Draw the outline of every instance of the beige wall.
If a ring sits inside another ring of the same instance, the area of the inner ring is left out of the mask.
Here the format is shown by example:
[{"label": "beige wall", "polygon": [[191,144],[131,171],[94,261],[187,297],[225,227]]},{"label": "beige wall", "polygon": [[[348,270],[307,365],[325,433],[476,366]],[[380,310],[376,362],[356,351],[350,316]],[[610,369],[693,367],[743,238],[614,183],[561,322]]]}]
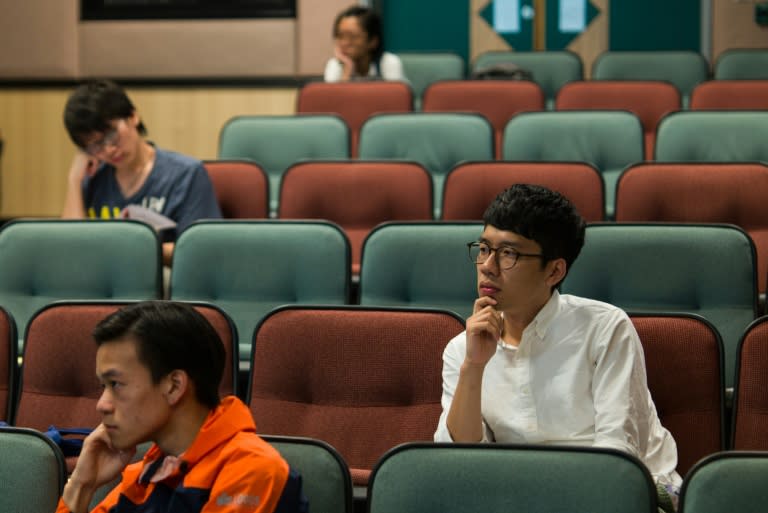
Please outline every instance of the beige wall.
[{"label": "beige wall", "polygon": [[718,0],[712,0],[713,13],[712,50],[713,63],[721,53],[730,48],[768,48],[768,27],[757,25],[754,20],[754,1]]},{"label": "beige wall", "polygon": [[156,77],[168,78],[189,77],[240,77],[265,76],[293,76],[296,68],[295,21],[286,19],[267,19],[263,20],[159,21],[148,22],[125,21],[92,21],[79,23],[80,45],[80,76],[103,76],[127,78]]},{"label": "beige wall", "polygon": [[71,78],[76,76],[78,68],[78,4],[76,0],[0,0],[0,77],[11,78]]},{"label": "beige wall", "polygon": [[0,0],[0,78],[49,79],[106,76],[125,78],[232,77],[298,76],[321,74],[326,60],[332,55],[331,25],[336,12],[353,2],[349,0],[297,0],[297,19],[110,21],[80,22],[79,17],[79,0]]},{"label": "beige wall", "polygon": [[298,0],[297,5],[297,25],[296,29],[298,58],[297,71],[299,75],[312,74],[321,74],[328,59],[333,53],[333,42],[331,36],[333,22],[337,13],[352,4],[354,0]]}]

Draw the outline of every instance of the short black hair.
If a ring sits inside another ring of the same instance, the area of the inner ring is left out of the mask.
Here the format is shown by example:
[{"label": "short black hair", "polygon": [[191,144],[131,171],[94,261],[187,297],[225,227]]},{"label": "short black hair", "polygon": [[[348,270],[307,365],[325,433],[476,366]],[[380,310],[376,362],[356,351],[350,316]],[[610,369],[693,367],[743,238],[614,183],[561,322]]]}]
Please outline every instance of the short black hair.
[{"label": "short black hair", "polygon": [[[83,84],[77,87],[67,100],[64,111],[64,124],[72,141],[79,147],[84,147],[83,139],[94,132],[105,132],[110,129],[110,124],[113,120],[128,118],[137,110],[121,86],[110,80],[95,80]],[[146,128],[141,120],[137,128],[141,135],[146,135]]]},{"label": "short black hair", "polygon": [[218,389],[223,375],[225,360],[224,346],[217,332],[203,315],[187,304],[170,301],[146,301],[124,307],[105,318],[94,329],[93,336],[98,346],[109,342],[131,337],[136,341],[138,359],[149,369],[153,382],[157,383],[175,369],[184,370],[195,385],[196,399],[213,410],[220,401]]},{"label": "short black hair", "polygon": [[586,223],[569,199],[557,192],[542,186],[526,184],[515,184],[498,194],[486,210],[483,216],[484,223],[501,230],[510,231],[536,242],[540,245],[543,254],[542,265],[554,259],[563,258],[566,262],[568,271],[577,258],[584,244]]},{"label": "short black hair", "polygon": [[371,8],[362,6],[354,5],[340,12],[335,19],[333,26],[333,38],[337,36],[339,24],[343,18],[352,17],[357,17],[361,27],[367,34],[369,39],[374,37],[378,39],[378,45],[371,53],[371,61],[375,62],[379,61],[384,51],[384,44],[382,24],[381,18],[377,12]]}]

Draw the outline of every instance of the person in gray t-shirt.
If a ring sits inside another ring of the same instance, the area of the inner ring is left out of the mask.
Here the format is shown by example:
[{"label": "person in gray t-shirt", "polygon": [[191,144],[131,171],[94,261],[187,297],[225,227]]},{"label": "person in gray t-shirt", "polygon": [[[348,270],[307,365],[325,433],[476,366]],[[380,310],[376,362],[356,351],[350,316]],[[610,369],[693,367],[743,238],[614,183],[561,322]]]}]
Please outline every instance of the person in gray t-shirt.
[{"label": "person in gray t-shirt", "polygon": [[190,157],[157,148],[145,139],[146,129],[136,109],[122,88],[113,82],[102,79],[82,85],[75,90],[66,103],[64,114],[65,125],[71,139],[80,150],[74,158],[70,168],[67,191],[62,217],[72,219],[88,218],[111,219],[124,217],[127,205],[138,205],[168,218],[176,223],[175,231],[163,245],[163,261],[170,264],[175,237],[196,219],[220,218],[221,214],[211,182],[201,162]]}]

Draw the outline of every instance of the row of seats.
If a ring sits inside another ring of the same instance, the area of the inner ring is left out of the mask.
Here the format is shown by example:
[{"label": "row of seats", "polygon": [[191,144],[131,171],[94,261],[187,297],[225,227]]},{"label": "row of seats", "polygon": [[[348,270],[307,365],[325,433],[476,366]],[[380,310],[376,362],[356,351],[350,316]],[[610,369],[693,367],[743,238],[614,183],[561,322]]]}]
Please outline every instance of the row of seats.
[{"label": "row of seats", "polygon": [[[309,437],[325,441],[339,451],[357,485],[366,485],[378,458],[400,443],[431,440],[441,411],[441,355],[447,341],[464,329],[464,322],[451,312],[429,309],[378,308],[354,306],[284,306],[269,313],[256,330],[250,376],[242,390],[235,390],[251,408],[261,434]],[[700,316],[688,314],[635,314],[631,316],[645,350],[648,384],[661,420],[678,442],[678,471],[684,476],[698,460],[728,447],[739,450],[768,450],[768,427],[765,423],[768,351],[768,316],[751,324],[740,343],[740,365],[733,408],[732,435],[728,438],[724,412],[722,343],[715,327]],[[90,303],[66,302],[49,306],[32,321],[20,375],[0,376],[0,389],[9,410],[7,418],[15,426],[44,430],[52,424],[61,428],[94,426],[100,421],[95,405],[102,390],[94,374],[96,346],[89,335],[98,320],[126,303]],[[226,322],[226,314],[210,305],[195,305],[217,322],[216,326],[229,342],[237,335]],[[2,333],[3,355],[13,357],[13,336]],[[222,393],[232,393],[231,373],[226,374],[221,387]],[[1,372],[13,366],[1,365]]]},{"label": "row of seats", "polygon": [[[345,305],[354,302],[370,307],[401,306],[448,309],[466,318],[477,295],[475,269],[467,254],[466,243],[476,240],[482,229],[481,222],[410,222],[381,224],[366,237],[362,250],[357,299],[351,297],[350,243],[340,226],[324,221],[243,221],[222,220],[193,223],[177,240],[170,279],[171,300],[214,302],[232,318],[238,331],[238,359],[246,369],[253,350],[252,336],[261,320],[275,307],[285,304]],[[562,284],[562,291],[611,303],[631,312],[687,312],[701,314],[716,326],[724,341],[726,387],[733,388],[737,344],[747,325],[758,316],[757,261],[755,246],[747,232],[731,224],[599,223],[588,225],[585,248]],[[38,309],[58,299],[101,299],[126,300],[160,298],[160,263],[158,238],[148,226],[137,222],[59,221],[13,221],[0,231],[0,304],[12,314],[19,328],[20,346],[30,318]]]},{"label": "row of seats", "polygon": [[[448,172],[458,164],[467,161],[492,161],[495,157],[495,140],[500,139],[500,157],[508,161],[551,161],[586,162],[598,169],[605,183],[607,216],[613,217],[615,184],[621,171],[627,166],[644,161],[647,144],[654,146],[654,160],[666,162],[725,162],[768,161],[768,149],[760,136],[768,131],[768,111],[690,111],[670,113],[663,118],[654,131],[646,131],[640,118],[630,112],[618,111],[548,111],[519,113],[496,131],[483,116],[471,113],[433,113],[377,114],[366,120],[360,130],[358,157],[362,160],[393,160],[417,162],[427,169],[433,181],[434,218],[441,216],[443,183]],[[287,169],[298,161],[350,159],[349,129],[343,119],[333,115],[314,114],[287,116],[240,116],[229,120],[221,130],[218,155],[219,159],[247,159],[258,163],[269,176],[271,212],[277,213],[281,180]]]},{"label": "row of seats", "polygon": [[[421,108],[423,112],[472,112],[482,114],[490,121],[496,133],[497,159],[501,156],[501,134],[506,123],[517,113],[545,110],[545,93],[535,82],[502,80],[443,80],[431,84],[424,90]],[[670,82],[622,80],[618,81],[601,80],[597,81],[574,81],[563,84],[559,89],[550,110],[628,110],[640,118],[646,137],[646,157],[653,158],[652,136],[658,123],[666,114],[681,110],[683,106],[680,91]],[[309,83],[299,90],[296,113],[339,114],[351,129],[351,156],[357,156],[359,133],[362,124],[374,114],[408,112],[413,110],[412,90],[404,82],[350,82],[346,83]],[[690,102],[690,110],[765,110],[768,106],[768,80],[721,81],[702,82],[693,89]]]},{"label": "row of seats", "polygon": [[[660,80],[672,83],[680,92],[686,106],[691,92],[696,85],[710,78],[709,65],[702,54],[688,51],[646,51],[628,52],[608,51],[598,56],[593,65],[591,78],[597,80]],[[530,72],[533,80],[541,87],[545,94],[547,105],[551,107],[560,88],[566,83],[584,79],[583,64],[578,54],[567,51],[538,51],[530,52],[508,51],[490,51],[480,55],[471,65],[471,73],[496,65],[513,64]],[[422,95],[429,85],[439,80],[460,80],[466,78],[464,60],[457,55],[449,53],[401,53],[400,57],[403,63],[404,73],[414,90],[415,104],[418,110]],[[768,79],[768,49],[732,49],[721,53],[713,67],[713,79],[720,80]]]},{"label": "row of seats", "polygon": [[[757,248],[759,290],[764,294],[768,275],[768,208],[764,200],[768,193],[768,165],[760,163],[669,163],[646,162],[632,165],[623,170],[616,181],[614,219],[619,222],[715,222],[736,224],[748,232]],[[382,222],[430,220],[432,216],[432,185],[426,170],[416,162],[351,161],[314,161],[298,163],[289,168],[281,181],[277,219],[325,219],[339,224],[350,239],[353,277],[359,274],[361,252],[364,240],[374,227]],[[588,222],[604,221],[604,185],[598,171],[589,164],[573,162],[494,162],[461,163],[447,174],[443,183],[441,221],[480,221],[486,207],[500,191],[514,183],[534,183],[557,190],[573,201],[577,209]],[[245,161],[208,161],[206,164],[225,218],[268,218],[268,190],[266,174],[255,164]]]},{"label": "row of seats", "polygon": [[[388,451],[378,460],[367,489],[369,513],[400,513],[404,511],[455,513],[470,511],[525,511],[529,513],[545,513],[564,510],[597,513],[655,513],[657,509],[656,489],[648,470],[637,458],[611,449],[500,444],[438,444],[408,443]],[[0,499],[2,511],[53,511],[63,488],[66,475],[60,450],[39,432],[18,428],[0,428],[0,449],[5,457],[0,462],[0,477],[8,488]],[[766,499],[763,482],[768,466],[768,456],[761,452],[720,452],[701,460],[683,481],[678,512],[717,513],[732,511],[761,512]],[[308,438],[264,436],[302,476],[303,490],[314,513],[353,513],[352,488],[349,472],[335,449],[321,441]]]}]

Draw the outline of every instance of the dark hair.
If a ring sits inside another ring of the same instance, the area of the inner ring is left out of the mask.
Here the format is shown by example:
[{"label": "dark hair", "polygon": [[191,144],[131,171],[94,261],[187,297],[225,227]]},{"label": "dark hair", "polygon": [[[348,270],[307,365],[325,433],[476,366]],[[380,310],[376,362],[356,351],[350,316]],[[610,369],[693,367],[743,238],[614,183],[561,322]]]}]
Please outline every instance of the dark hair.
[{"label": "dark hair", "polygon": [[501,192],[488,207],[483,216],[484,223],[501,230],[510,231],[536,242],[540,245],[543,254],[542,265],[551,260],[562,258],[566,260],[568,271],[576,259],[584,243],[586,223],[569,199],[559,193],[538,185],[516,184]]},{"label": "dark hair", "polygon": [[[82,148],[84,145],[83,138],[94,132],[105,132],[110,129],[110,122],[116,119],[131,117],[136,109],[123,89],[115,83],[109,80],[98,80],[79,85],[68,99],[64,111],[64,123],[71,139],[76,145]],[[137,130],[142,135],[146,135],[146,128],[140,120]]]},{"label": "dark hair", "polygon": [[348,8],[340,12],[335,19],[333,26],[333,38],[337,36],[339,24],[343,18],[352,17],[357,17],[361,27],[367,34],[369,39],[374,37],[378,39],[378,45],[371,53],[371,61],[375,63],[379,61],[384,51],[384,45],[381,19],[377,12],[370,8],[356,5]]},{"label": "dark hair", "polygon": [[223,375],[225,360],[224,346],[216,331],[206,319],[190,305],[169,301],[147,301],[124,307],[102,320],[95,328],[93,336],[98,346],[103,344],[130,336],[136,341],[138,359],[149,369],[153,382],[157,383],[175,369],[185,370],[194,384],[197,400],[212,409],[219,403],[218,388]]}]

